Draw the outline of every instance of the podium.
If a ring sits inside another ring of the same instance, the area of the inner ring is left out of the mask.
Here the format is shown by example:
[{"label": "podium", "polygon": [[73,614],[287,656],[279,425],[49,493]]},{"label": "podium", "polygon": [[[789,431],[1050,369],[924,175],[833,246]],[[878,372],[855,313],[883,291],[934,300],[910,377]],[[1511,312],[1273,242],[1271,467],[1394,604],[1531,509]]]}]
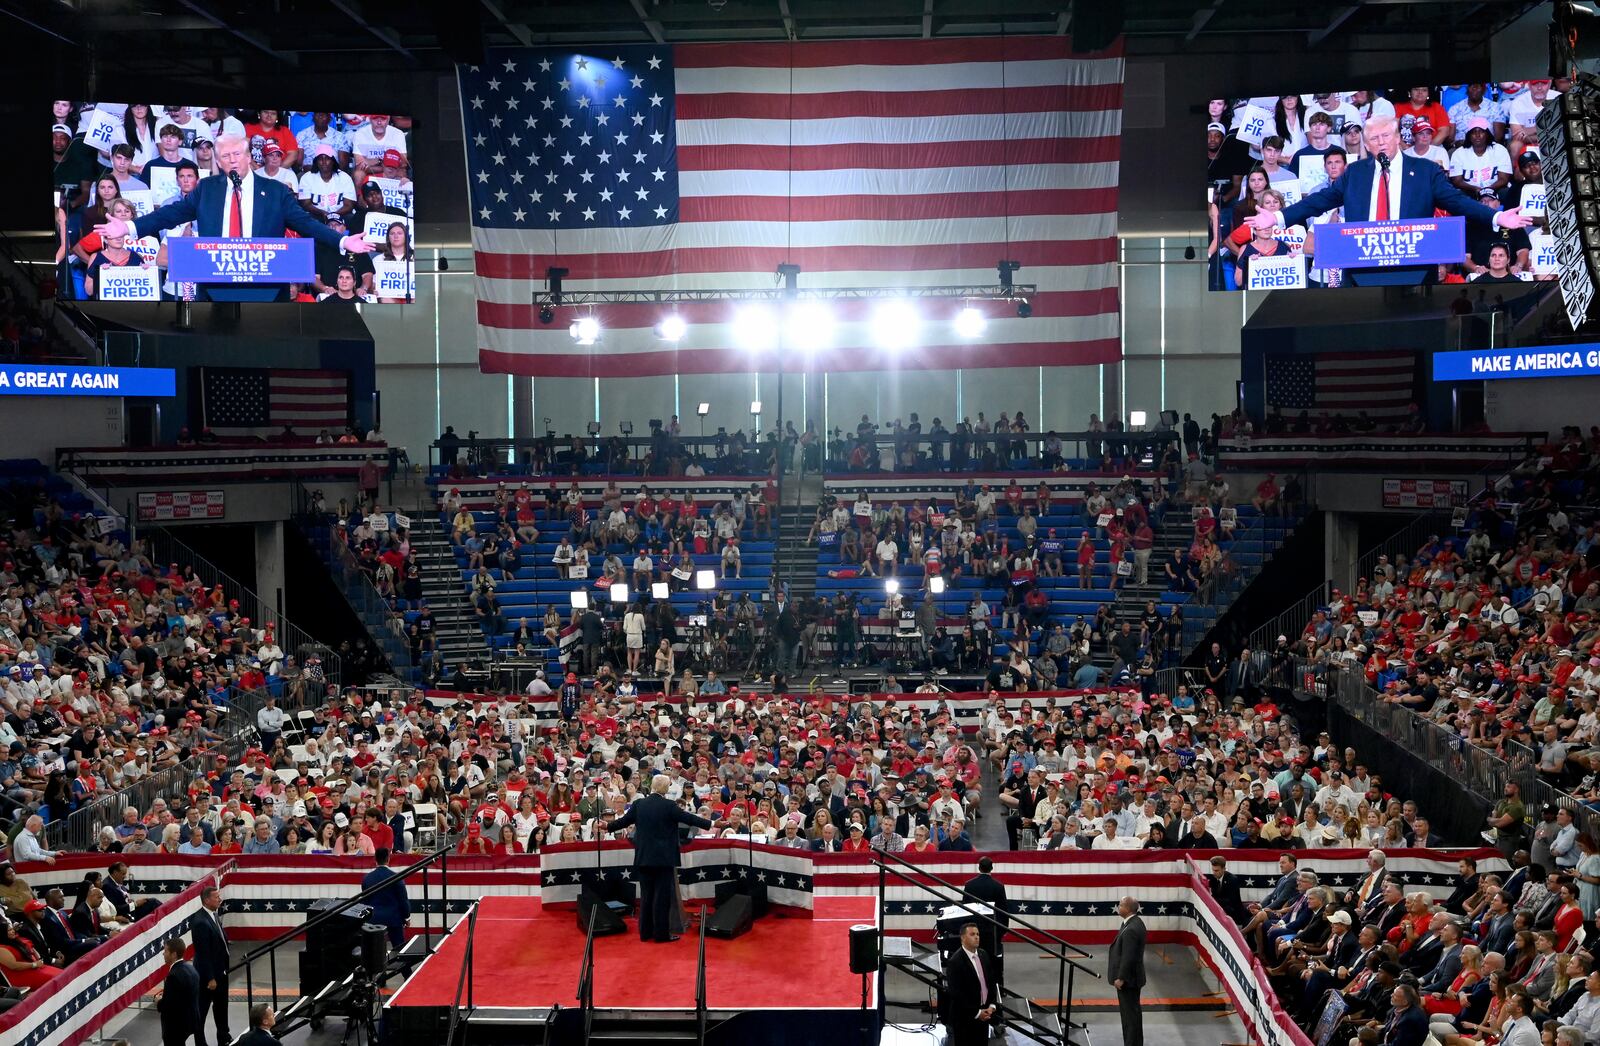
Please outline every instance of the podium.
[{"label": "podium", "polygon": [[215,302],[265,302],[287,300],[288,284],[309,283],[315,279],[315,242],[302,237],[258,238],[170,237],[167,241],[168,255],[168,278],[175,282],[196,284],[201,298]]}]

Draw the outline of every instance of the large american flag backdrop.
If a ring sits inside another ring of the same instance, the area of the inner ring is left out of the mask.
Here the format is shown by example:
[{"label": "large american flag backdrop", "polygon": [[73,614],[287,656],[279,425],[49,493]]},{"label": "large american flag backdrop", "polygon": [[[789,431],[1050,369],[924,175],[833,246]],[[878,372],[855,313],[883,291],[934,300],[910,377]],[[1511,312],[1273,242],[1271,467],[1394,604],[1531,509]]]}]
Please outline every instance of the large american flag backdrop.
[{"label": "large american flag backdrop", "polygon": [[492,50],[481,66],[459,67],[475,258],[480,365],[484,372],[545,376],[629,376],[775,369],[775,350],[762,358],[737,347],[730,328],[732,302],[697,302],[677,308],[690,332],[677,346],[658,339],[654,327],[669,310],[654,304],[610,304],[593,309],[605,332],[596,346],[577,347],[566,328],[584,309],[560,308],[552,325],[540,324],[535,299],[551,266],[568,268],[565,290],[696,290],[773,288],[779,264],[798,264],[802,289],[994,284],[999,259],[1020,261],[1019,282],[1038,285],[1028,320],[1007,303],[984,304],[990,322],[983,337],[967,344],[949,330],[958,303],[928,300],[919,346],[880,352],[868,335],[872,301],[838,301],[833,345],[817,351],[810,365],[830,370],[1089,364],[1120,358],[1115,231],[1123,74],[1121,50],[1073,56],[1069,37],[608,47],[586,52],[550,49]]}]

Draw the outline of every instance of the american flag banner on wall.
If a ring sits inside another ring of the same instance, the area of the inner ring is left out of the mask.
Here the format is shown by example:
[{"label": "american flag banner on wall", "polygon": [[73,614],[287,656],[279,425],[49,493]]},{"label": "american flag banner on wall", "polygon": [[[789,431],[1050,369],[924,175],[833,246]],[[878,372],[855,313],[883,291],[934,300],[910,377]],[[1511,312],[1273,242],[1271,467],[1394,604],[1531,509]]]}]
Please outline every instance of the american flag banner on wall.
[{"label": "american flag banner on wall", "polygon": [[1416,354],[1408,352],[1372,353],[1354,352],[1267,356],[1265,372],[1266,403],[1290,415],[1304,410],[1316,415],[1335,413],[1353,416],[1363,412],[1373,419],[1392,419],[1405,416],[1415,400]]},{"label": "american flag banner on wall", "polygon": [[[1009,303],[982,303],[989,322],[983,336],[967,343],[949,329],[960,302],[926,300],[915,347],[887,352],[873,346],[870,301],[836,301],[832,346],[818,349],[810,365],[833,370],[1087,364],[1120,358],[1115,232],[1124,64],[1120,50],[1073,56],[1066,36],[915,41],[894,40],[490,50],[483,65],[458,67],[473,225],[480,366],[484,372],[547,376],[629,376],[773,369],[778,348],[762,359],[737,346],[731,301],[600,305],[592,310],[604,332],[594,346],[577,346],[567,326],[589,308],[558,307],[553,323],[541,325],[534,299],[552,266],[569,269],[563,290],[772,289],[779,264],[799,265],[801,289],[995,284],[1001,258],[1021,262],[1016,282],[1038,285],[1027,320]],[[689,323],[688,335],[676,345],[659,339],[654,326],[672,310]]]},{"label": "american flag banner on wall", "polygon": [[350,373],[333,370],[200,367],[201,416],[204,424],[220,437],[273,436],[291,425],[298,435],[313,437],[326,428],[336,437],[350,424]]}]

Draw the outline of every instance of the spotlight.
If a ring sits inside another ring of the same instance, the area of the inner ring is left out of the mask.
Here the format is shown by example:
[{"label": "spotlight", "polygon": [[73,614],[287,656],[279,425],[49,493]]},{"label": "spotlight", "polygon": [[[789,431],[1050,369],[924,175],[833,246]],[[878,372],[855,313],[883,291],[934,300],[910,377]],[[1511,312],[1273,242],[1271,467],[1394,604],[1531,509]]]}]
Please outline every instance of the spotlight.
[{"label": "spotlight", "polygon": [[438,259],[438,271],[445,272],[449,271],[449,258],[441,254]]},{"label": "spotlight", "polygon": [[882,304],[874,313],[871,323],[873,342],[882,348],[896,350],[903,349],[915,344],[921,325],[921,317],[908,301],[896,300]]},{"label": "spotlight", "polygon": [[808,352],[824,349],[832,346],[835,330],[835,320],[831,308],[820,302],[808,301],[795,304],[789,312],[786,328],[786,341],[789,346]]},{"label": "spotlight", "polygon": [[1147,423],[1148,415],[1146,411],[1142,410],[1131,410],[1129,416],[1129,424],[1135,428],[1142,428]]},{"label": "spotlight", "polygon": [[1021,299],[1017,305],[1017,314],[1019,318],[1029,318],[1032,314],[1032,309],[1031,304],[1025,299]]},{"label": "spotlight", "polygon": [[898,593],[900,588],[898,580],[894,578],[890,578],[885,581],[885,592],[891,595]]},{"label": "spotlight", "polygon": [[569,328],[569,332],[573,339],[580,345],[588,346],[595,344],[600,335],[601,328],[598,320],[592,316],[584,316],[574,321]]},{"label": "spotlight", "polygon": [[954,320],[954,329],[959,336],[965,338],[976,338],[981,337],[985,330],[987,321],[983,313],[975,307],[967,306],[960,310]]},{"label": "spotlight", "polygon": [[652,597],[657,600],[665,600],[670,598],[670,587],[668,583],[664,582],[653,582],[651,586]]},{"label": "spotlight", "polygon": [[555,315],[553,307],[548,304],[542,304],[539,310],[538,317],[541,324],[548,325],[554,322]]},{"label": "spotlight", "polygon": [[1014,273],[1021,268],[1020,262],[1013,260],[1002,260],[997,263],[997,272],[1000,285],[1006,294],[1010,294],[1014,285]]},{"label": "spotlight", "polygon": [[695,582],[695,586],[697,590],[706,591],[714,589],[716,584],[716,574],[714,570],[708,569],[704,569],[696,571]]},{"label": "spotlight", "polygon": [[549,294],[549,301],[553,304],[560,304],[562,300],[563,288],[563,279],[571,273],[567,267],[547,267],[547,278]]},{"label": "spotlight", "polygon": [[584,590],[577,590],[569,593],[570,604],[573,609],[585,610],[589,607],[588,591]]},{"label": "spotlight", "polygon": [[753,415],[760,415],[762,411],[762,402],[759,400],[753,400],[750,404],[750,413]]},{"label": "spotlight", "polygon": [[1185,247],[1184,256],[1185,260],[1192,261],[1196,259],[1196,251],[1194,246],[1191,244]]},{"label": "spotlight", "polygon": [[732,323],[732,334],[737,345],[751,351],[760,351],[774,348],[778,341],[779,327],[776,317],[771,308],[761,303],[743,306],[735,312]]},{"label": "spotlight", "polygon": [[929,589],[932,594],[937,595],[943,594],[946,588],[946,583],[944,577],[940,575],[935,575],[929,579]]},{"label": "spotlight", "polygon": [[609,598],[612,603],[627,603],[629,599],[629,590],[627,585],[623,583],[613,583],[608,589]]},{"label": "spotlight", "polygon": [[684,338],[687,332],[687,325],[680,315],[673,314],[664,318],[657,326],[657,332],[660,338],[669,342],[677,342]]}]

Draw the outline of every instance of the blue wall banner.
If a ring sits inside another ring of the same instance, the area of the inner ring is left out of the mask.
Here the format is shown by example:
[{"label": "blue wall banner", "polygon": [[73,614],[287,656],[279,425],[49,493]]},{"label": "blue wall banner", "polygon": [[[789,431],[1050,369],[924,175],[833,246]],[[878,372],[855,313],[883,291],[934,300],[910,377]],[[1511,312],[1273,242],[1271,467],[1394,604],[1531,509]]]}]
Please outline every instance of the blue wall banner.
[{"label": "blue wall banner", "polygon": [[171,369],[149,368],[104,368],[35,364],[0,364],[0,395],[103,396],[173,397],[175,391],[175,372]]},{"label": "blue wall banner", "polygon": [[236,283],[240,284],[308,282],[315,276],[314,241],[305,238],[249,239],[173,237],[167,241],[169,256],[169,278],[174,281],[205,283]]},{"label": "blue wall banner", "polygon": [[1329,223],[1315,228],[1315,261],[1318,268],[1360,269],[1433,264],[1459,264],[1465,256],[1465,219],[1457,216],[1367,222]]},{"label": "blue wall banner", "polygon": [[1600,343],[1580,343],[1574,344],[1443,352],[1433,355],[1433,381],[1445,381],[1515,379],[1600,375]]}]

